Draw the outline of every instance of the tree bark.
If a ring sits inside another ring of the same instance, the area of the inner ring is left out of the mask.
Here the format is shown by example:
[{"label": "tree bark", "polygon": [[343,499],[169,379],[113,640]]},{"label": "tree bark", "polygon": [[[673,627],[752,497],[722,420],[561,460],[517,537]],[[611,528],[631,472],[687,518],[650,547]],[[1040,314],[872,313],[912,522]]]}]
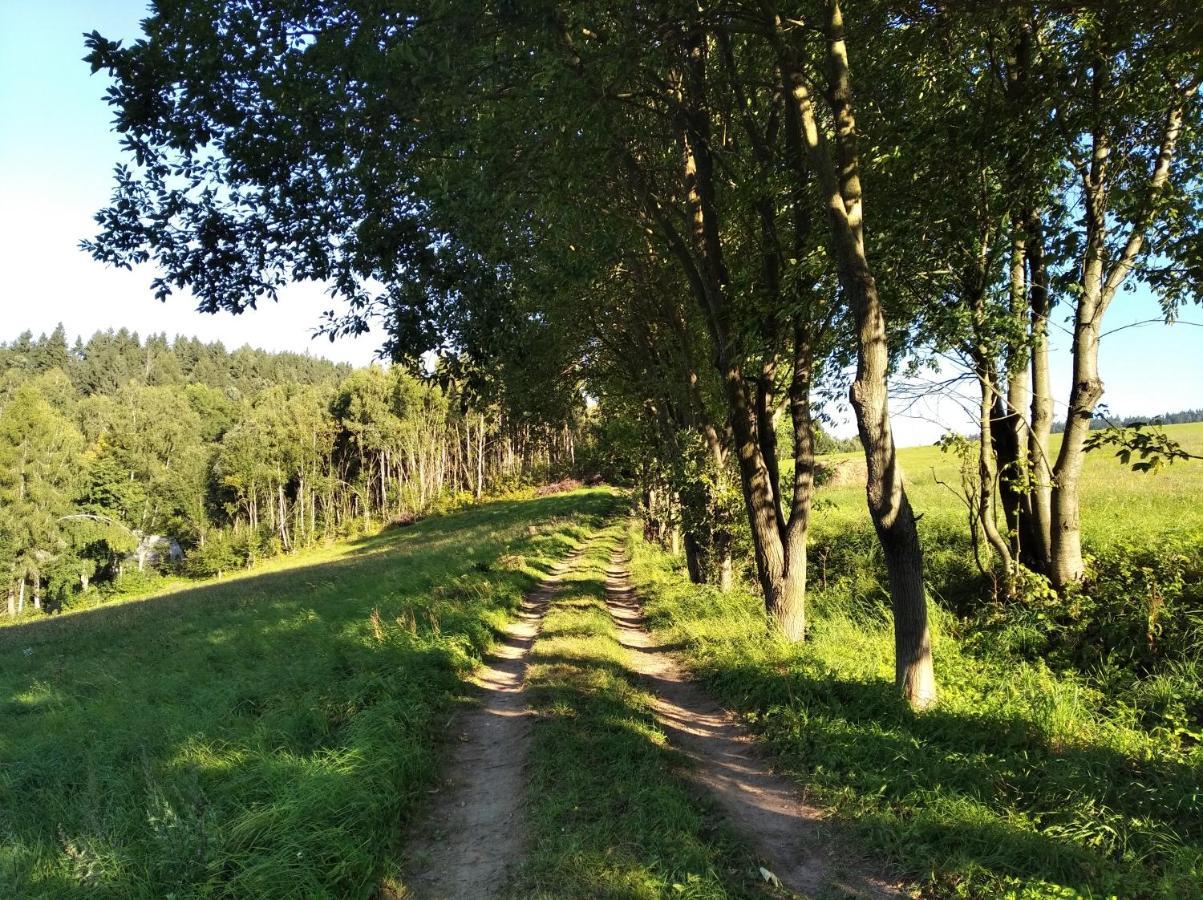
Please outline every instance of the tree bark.
[{"label": "tree bark", "polygon": [[705,582],[705,565],[704,554],[698,537],[691,531],[685,531],[684,536],[684,548],[688,575],[691,582],[695,584],[701,584]]},{"label": "tree bark", "polygon": [[827,211],[840,285],[854,315],[858,370],[850,392],[867,466],[866,496],[870,514],[884,553],[893,607],[897,686],[909,702],[918,709],[935,703],[936,692],[923,577],[923,560],[915,518],[905,492],[889,420],[887,384],[889,357],[884,313],[864,247],[861,192],[850,74],[840,3],[834,0],[828,4],[825,28],[828,49],[827,98],[835,122],[834,160],[818,123],[808,82],[781,35],[780,17],[770,23],[786,92],[798,112],[806,149],[816,173]]},{"label": "tree bark", "polygon": [[[1169,181],[1170,169],[1183,123],[1183,100],[1181,96],[1168,112],[1142,210],[1132,224],[1121,252],[1108,272],[1107,221],[1110,182],[1109,159],[1112,149],[1106,132],[1097,127],[1092,137],[1091,160],[1082,169],[1083,196],[1085,209],[1086,237],[1073,340],[1073,377],[1065,430],[1054,470],[1052,498],[1052,542],[1051,581],[1062,592],[1084,576],[1081,537],[1079,485],[1084,459],[1084,446],[1093,413],[1104,391],[1098,368],[1098,352],[1102,320],[1108,306],[1140,255],[1157,199]],[[1093,99],[1097,114],[1107,105],[1110,73],[1106,59],[1098,58],[1092,67]],[[1183,95],[1198,89],[1194,84],[1179,88]]]},{"label": "tree bark", "polygon": [[1052,484],[1049,445],[1053,416],[1052,392],[1048,350],[1048,324],[1051,307],[1048,278],[1045,262],[1043,224],[1039,213],[1033,210],[1025,214],[1025,256],[1029,286],[1031,375],[1031,410],[1026,459],[1030,481],[1030,507],[1028,513],[1028,526],[1022,533],[1023,546],[1022,561],[1030,570],[1047,575],[1051,572],[1052,547],[1051,526],[1052,521],[1051,500]]}]

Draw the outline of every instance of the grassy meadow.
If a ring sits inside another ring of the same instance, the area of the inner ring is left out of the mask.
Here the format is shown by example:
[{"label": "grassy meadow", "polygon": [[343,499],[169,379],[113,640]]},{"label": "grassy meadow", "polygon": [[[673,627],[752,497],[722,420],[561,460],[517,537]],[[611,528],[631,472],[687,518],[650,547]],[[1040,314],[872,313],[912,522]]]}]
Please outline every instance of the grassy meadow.
[{"label": "grassy meadow", "polygon": [[[801,648],[765,640],[761,602],[748,590],[725,595],[687,582],[682,562],[630,535],[634,576],[647,601],[649,621],[665,640],[681,645],[689,663],[728,707],[742,712],[771,744],[782,764],[864,839],[910,873],[926,895],[945,897],[1203,897],[1203,496],[1203,462],[1180,462],[1157,475],[1133,474],[1108,455],[1089,456],[1083,499],[1086,546],[1093,558],[1091,578],[1080,595],[1063,602],[1036,595],[1012,604],[994,603],[972,560],[962,507],[934,478],[958,484],[958,463],[934,447],[900,451],[924,541],[931,594],[940,706],[916,715],[893,694],[892,638],[880,559],[859,486],[820,488],[811,545],[810,632]],[[1203,424],[1168,428],[1187,449],[1203,454]]]},{"label": "grassy meadow", "polygon": [[[622,509],[617,493],[603,489],[488,503],[361,539],[276,559],[240,575],[0,629],[0,897],[366,897],[403,877],[396,867],[405,824],[435,778],[448,715],[465,696],[464,679],[527,592],[555,561],[604,528],[552,605],[530,659],[531,702],[539,713],[531,748],[530,852],[509,889],[511,896],[703,897],[764,896],[747,852],[682,781],[644,689],[627,668],[604,604],[604,572],[613,547],[626,541],[651,625],[730,708],[742,713],[809,794],[931,897],[1200,897],[1203,885],[1203,463],[1178,463],[1156,476],[1133,474],[1107,455],[1090,456],[1083,498],[1091,577],[1081,594],[1062,602],[1036,592],[1010,604],[994,600],[973,563],[960,502],[934,479],[957,483],[959,463],[932,447],[901,451],[926,550],[941,703],[916,715],[892,689],[892,643],[880,559],[859,485],[820,488],[811,545],[810,632],[801,647],[766,639],[761,604],[750,589],[725,595],[687,583],[682,562],[606,520]],[[1191,451],[1203,454],[1203,424],[1168,429]]]},{"label": "grassy meadow", "polygon": [[[1142,540],[1174,540],[1203,530],[1203,461],[1178,461],[1156,474],[1135,473],[1116,460],[1111,450],[1103,449],[1087,453],[1081,489],[1085,542],[1095,549]],[[964,505],[940,482],[960,488],[960,461],[935,446],[905,448],[899,451],[908,493],[917,512],[932,520],[962,524],[967,520]],[[839,530],[865,521],[863,483],[819,489],[823,502],[817,521],[817,528]],[[1189,452],[1203,456],[1203,423],[1164,426],[1167,434]],[[858,452],[821,457],[829,464],[845,460],[863,460]],[[1060,434],[1050,436],[1050,458],[1054,458],[1060,447]]]},{"label": "grassy meadow", "polygon": [[369,897],[394,860],[407,815],[436,773],[443,727],[469,670],[539,576],[591,533],[616,506],[611,491],[594,490],[521,501],[494,502],[270,564],[252,573],[144,602],[118,604],[11,627],[0,632],[0,897]]}]

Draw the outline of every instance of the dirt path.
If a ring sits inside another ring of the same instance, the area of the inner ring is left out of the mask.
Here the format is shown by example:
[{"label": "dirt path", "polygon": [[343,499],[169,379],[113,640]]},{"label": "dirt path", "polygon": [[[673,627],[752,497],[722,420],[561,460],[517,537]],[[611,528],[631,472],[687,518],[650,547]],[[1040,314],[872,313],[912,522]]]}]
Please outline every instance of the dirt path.
[{"label": "dirt path", "polygon": [[539,632],[549,600],[583,552],[583,548],[569,554],[522,604],[518,620],[507,628],[505,636],[474,677],[480,691],[480,705],[455,717],[450,732],[457,739],[446,768],[448,776],[425,819],[411,829],[406,853],[409,898],[490,898],[504,886],[510,868],[521,859],[525,845],[524,808],[526,797],[526,764],[530,742],[531,716],[523,688],[528,653]]},{"label": "dirt path", "polygon": [[670,652],[659,646],[645,627],[643,613],[620,551],[616,551],[607,574],[607,605],[616,624],[619,640],[630,652],[632,666],[656,694],[655,711],[672,744],[691,761],[690,776],[711,794],[732,825],[750,841],[766,866],[785,888],[806,896],[903,897],[903,893],[890,879],[844,848],[819,810],[802,801],[796,783],[774,773],[745,726],[723,709],[683,671]]}]

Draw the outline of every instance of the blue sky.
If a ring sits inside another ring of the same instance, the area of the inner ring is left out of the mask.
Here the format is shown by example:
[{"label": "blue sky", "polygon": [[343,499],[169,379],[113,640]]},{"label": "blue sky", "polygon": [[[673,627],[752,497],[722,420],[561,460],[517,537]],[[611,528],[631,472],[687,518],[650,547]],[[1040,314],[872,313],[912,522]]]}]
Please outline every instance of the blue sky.
[{"label": "blue sky", "polygon": [[[72,335],[125,326],[139,331],[194,335],[232,345],[247,343],[271,349],[290,349],[363,365],[373,357],[379,334],[334,343],[310,338],[320,315],[332,302],[316,285],[298,285],[284,292],[280,302],[239,317],[199,315],[185,295],[161,304],[149,292],[153,272],[104,269],[76,248],[79,241],[93,233],[92,213],[107,201],[112,168],[119,158],[117,138],[110,130],[111,113],[102,100],[106,84],[102,75],[89,76],[82,34],[94,29],[111,38],[135,38],[146,7],[135,0],[0,0],[0,340],[10,340],[26,328],[38,334],[62,322]],[[1158,306],[1146,292],[1121,293],[1108,314],[1101,354],[1106,403],[1115,415],[1140,415],[1203,406],[1203,328],[1184,324],[1118,329],[1125,324],[1158,317]],[[894,419],[899,444],[929,443],[950,427],[967,427],[957,403],[933,399]],[[1062,312],[1058,312],[1053,338],[1053,371],[1058,399],[1067,396],[1070,373]],[[1189,322],[1203,322],[1203,310],[1194,305],[1182,315]]]}]

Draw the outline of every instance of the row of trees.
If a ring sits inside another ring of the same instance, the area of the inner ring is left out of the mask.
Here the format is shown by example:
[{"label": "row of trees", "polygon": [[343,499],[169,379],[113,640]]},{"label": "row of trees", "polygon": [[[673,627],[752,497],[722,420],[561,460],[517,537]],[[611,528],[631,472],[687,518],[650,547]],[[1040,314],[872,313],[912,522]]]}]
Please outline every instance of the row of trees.
[{"label": "row of trees", "polygon": [[[99,213],[100,235],[87,245],[97,259],[122,266],[152,257],[164,270],[159,293],[187,284],[207,310],[239,310],[292,278],[324,280],[348,305],[328,328],[354,332],[383,317],[396,359],[451,345],[482,370],[536,385],[583,379],[603,409],[613,446],[630,448],[653,522],[681,522],[693,577],[727,582],[734,525],[744,522],[769,619],[791,640],[803,637],[816,430],[834,398],[849,398],[866,462],[868,511],[881,544],[894,610],[898,688],[918,707],[935,701],[921,544],[891,432],[888,380],[897,365],[956,354],[980,384],[979,518],[1003,572],[1026,566],[1066,593],[1083,577],[1078,483],[1090,420],[1102,394],[1097,352],[1105,313],[1125,285],[1145,284],[1172,314],[1203,281],[1199,175],[1203,23],[1193,0],[1018,0],[955,4],[877,0],[466,3],[458,0],[349,3],[157,4],[143,40],[126,48],[93,33],[89,61],[114,79],[109,98],[134,164],[118,172],[113,205]],[[1055,398],[1049,377],[1048,333],[1061,317],[1072,322],[1073,384],[1067,397]],[[1055,400],[1069,412],[1056,458],[1049,441]]]},{"label": "row of trees", "polygon": [[[151,555],[167,558],[172,540],[182,548],[186,571],[203,576],[231,569],[258,555],[284,552],[327,538],[409,519],[456,494],[476,495],[569,466],[575,424],[511,420],[498,402],[470,404],[454,379],[444,387],[398,368],[351,369],[308,357],[248,350],[226,355],[220,346],[104,333],[64,356],[61,332],[36,340],[23,336],[0,350],[0,570],[5,573],[9,614],[63,606],[130,568],[143,569]],[[129,377],[128,358],[153,360]],[[112,367],[126,380],[110,391],[92,387],[116,383]],[[186,372],[179,380],[164,373]]]}]

